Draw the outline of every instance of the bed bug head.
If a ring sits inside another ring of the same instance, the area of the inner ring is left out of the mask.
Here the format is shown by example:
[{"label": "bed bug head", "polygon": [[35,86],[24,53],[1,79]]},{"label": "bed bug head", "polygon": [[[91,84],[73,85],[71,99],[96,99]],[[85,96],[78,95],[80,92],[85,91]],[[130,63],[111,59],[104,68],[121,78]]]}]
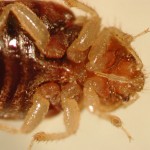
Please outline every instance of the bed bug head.
[{"label": "bed bug head", "polygon": [[106,110],[112,110],[117,108],[121,105],[132,100],[137,98],[137,92],[141,91],[143,88],[145,79],[142,70],[142,65],[141,61],[136,53],[132,48],[130,44],[133,39],[134,38],[130,35],[126,34],[120,30],[116,28],[112,27],[108,28],[104,28],[100,33],[98,38],[91,48],[88,56],[89,60],[89,62],[87,65],[87,69],[94,72],[96,76],[88,80],[85,85],[93,88],[95,92],[99,97],[100,102],[102,107],[100,108]]}]

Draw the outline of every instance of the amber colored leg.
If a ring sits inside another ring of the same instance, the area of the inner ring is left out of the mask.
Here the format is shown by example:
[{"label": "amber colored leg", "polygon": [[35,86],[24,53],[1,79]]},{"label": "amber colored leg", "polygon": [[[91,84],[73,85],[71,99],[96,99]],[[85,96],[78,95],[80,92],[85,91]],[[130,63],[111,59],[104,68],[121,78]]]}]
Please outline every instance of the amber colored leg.
[{"label": "amber colored leg", "polygon": [[32,140],[30,145],[29,146],[29,150],[31,150],[32,147],[34,143],[34,141],[48,141],[59,140],[67,137],[75,133],[79,125],[79,118],[80,114],[78,106],[78,103],[73,99],[66,99],[64,100],[66,101],[62,102],[62,106],[64,111],[64,122],[66,127],[66,131],[59,133],[50,133],[40,132],[34,135],[33,140]]},{"label": "amber colored leg", "polygon": [[17,129],[9,126],[0,124],[0,130],[11,133],[27,133],[32,131],[43,119],[47,113],[49,108],[50,103],[49,102],[45,97],[44,92],[43,94],[40,90],[44,87],[41,86],[35,93],[33,97],[33,104],[31,108],[29,110],[26,116],[23,124],[21,128],[22,129]]},{"label": "amber colored leg", "polygon": [[94,9],[77,0],[64,0],[66,4],[70,6],[71,7],[75,7],[89,13],[94,16],[94,15],[98,15],[97,14]]},{"label": "amber colored leg", "polygon": [[107,114],[107,109],[106,112],[103,112],[102,106],[100,106],[99,99],[99,98],[96,92],[91,88],[84,88],[84,95],[85,107],[88,108],[89,111],[96,114],[97,115],[102,118],[110,122],[116,127],[121,128],[127,136],[130,142],[132,138],[128,131],[123,127],[123,124],[120,118],[116,116],[112,115],[111,116],[108,112]]},{"label": "amber colored leg", "polygon": [[[76,98],[76,97],[80,95],[80,89],[79,85],[73,83],[69,83],[69,84],[62,88],[61,95],[61,104],[64,114],[64,122],[66,129],[65,131],[56,133],[57,132],[52,133],[40,132],[34,135],[33,138],[29,147],[29,149],[31,149],[35,141],[48,141],[59,140],[67,137],[73,134],[77,131],[79,125],[80,113],[80,112]],[[76,92],[75,90],[76,88]]]},{"label": "amber colored leg", "polygon": [[130,142],[132,140],[132,136],[130,134],[124,127],[122,122],[120,118],[114,115],[107,114],[101,113],[103,114],[99,113],[99,116],[107,120],[112,123],[115,127],[120,128],[123,130],[123,131],[127,136]]},{"label": "amber colored leg", "polygon": [[27,114],[26,118],[25,118],[23,126],[22,125],[21,130],[23,133],[27,133],[30,132],[39,125],[39,124],[44,118],[48,111],[50,103],[49,102],[47,99],[38,93],[35,93],[34,98],[33,96],[33,101],[34,101],[33,105],[29,110],[29,112]]},{"label": "amber colored leg", "polygon": [[29,34],[35,41],[35,43],[39,49],[42,53],[45,53],[45,48],[49,41],[50,37],[49,32],[48,32],[46,27],[42,21],[37,17],[35,13],[31,11],[28,7],[21,3],[15,2],[13,4],[9,4],[3,8],[3,10],[0,15],[0,30],[2,30],[5,26],[6,22],[10,12],[12,12],[17,18],[20,24],[21,28],[22,28],[29,33]]},{"label": "amber colored leg", "polygon": [[72,43],[67,50],[67,56],[68,58],[76,63],[78,63],[84,61],[85,53],[88,48],[94,43],[95,39],[97,36],[99,32],[101,20],[96,11],[92,8],[77,0],[64,0],[68,6],[69,5],[71,7],[75,7],[84,11],[87,13],[91,14],[89,15],[91,16],[87,17],[83,24],[83,27],[78,36]]},{"label": "amber colored leg", "polygon": [[79,124],[79,110],[77,102],[73,99],[66,99],[62,104],[62,105],[64,112],[64,122],[66,127],[66,131],[61,133],[50,133],[40,132],[34,135],[33,140],[36,141],[49,141],[62,139],[67,137],[76,132],[77,129]]},{"label": "amber colored leg", "polygon": [[19,133],[20,133],[20,130],[13,127],[9,126],[5,124],[0,123],[0,130],[6,132],[14,134]]},{"label": "amber colored leg", "polygon": [[79,125],[79,118],[80,114],[77,102],[73,99],[66,99],[62,104],[62,105],[64,112],[64,122],[66,127],[66,131],[59,133],[50,133],[40,132],[34,135],[33,138],[29,147],[29,150],[31,150],[32,147],[34,143],[34,141],[48,141],[59,140],[67,137],[75,133]]}]

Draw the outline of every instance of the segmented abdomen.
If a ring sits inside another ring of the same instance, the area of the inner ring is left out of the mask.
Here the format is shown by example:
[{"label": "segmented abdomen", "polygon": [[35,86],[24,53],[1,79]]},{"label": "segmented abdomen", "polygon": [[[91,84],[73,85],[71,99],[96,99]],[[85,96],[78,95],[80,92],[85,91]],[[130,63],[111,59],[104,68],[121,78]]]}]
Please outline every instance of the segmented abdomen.
[{"label": "segmented abdomen", "polygon": [[14,50],[14,53],[12,49],[2,48],[0,54],[0,111],[4,112],[0,113],[0,117],[6,117],[12,115],[16,115],[15,112],[19,115],[17,112],[19,111],[21,116],[21,112],[25,113],[31,104],[30,99],[31,101],[31,94],[29,94],[30,86],[30,82],[34,82],[38,68],[34,62],[33,63],[33,59],[29,59],[28,57],[21,55],[19,51]]},{"label": "segmented abdomen", "polygon": [[[36,13],[46,26],[51,36],[50,48],[55,54],[52,59],[46,59],[44,55],[40,54],[40,52],[37,48],[33,40],[30,35],[26,31],[22,29],[21,25],[16,16],[11,11],[8,17],[4,29],[0,30],[0,118],[23,118],[28,110],[32,104],[32,97],[36,89],[43,83],[49,81],[59,82],[58,80],[62,79],[62,82],[66,82],[66,80],[69,80],[65,72],[65,68],[61,70],[62,67],[66,68],[66,64],[69,65],[62,57],[64,56],[67,48],[78,35],[79,31],[81,30],[81,26],[73,24],[75,18],[72,12],[64,7],[57,4],[51,2],[45,3],[37,1],[29,3],[30,9]],[[0,3],[1,8],[6,6],[9,2]],[[0,13],[4,10],[0,9]],[[56,55],[60,53],[62,55]]]}]

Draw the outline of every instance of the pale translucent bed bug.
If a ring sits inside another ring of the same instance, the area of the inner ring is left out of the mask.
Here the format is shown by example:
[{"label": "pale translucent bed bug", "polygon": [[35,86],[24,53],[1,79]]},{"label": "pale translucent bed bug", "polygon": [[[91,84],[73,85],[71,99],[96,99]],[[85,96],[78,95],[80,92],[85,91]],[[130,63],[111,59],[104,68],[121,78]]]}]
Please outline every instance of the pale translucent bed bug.
[{"label": "pale translucent bed bug", "polygon": [[107,120],[117,127],[121,127],[131,140],[130,134],[125,130],[119,117],[110,114],[110,112],[130,103],[137,99],[137,93],[143,89],[145,78],[142,71],[143,65],[139,57],[131,46],[131,42],[137,37],[148,32],[148,29],[135,36],[132,36],[114,27],[109,27],[101,29],[101,19],[94,9],[76,0],[63,0],[70,7],[75,7],[84,11],[90,16],[76,17],[71,10],[59,4],[52,2],[20,0],[17,1],[1,1],[0,4],[0,88],[0,118],[5,119],[24,119],[24,123],[20,129],[16,129],[5,125],[0,124],[0,129],[6,131],[14,133],[30,133],[42,121],[45,116],[51,116],[63,111],[64,115],[64,122],[66,127],[66,131],[59,133],[54,133],[39,132],[33,136],[33,141],[47,141],[63,139],[73,134],[77,131],[79,124],[80,112],[83,108],[87,108],[90,112],[94,113]]}]

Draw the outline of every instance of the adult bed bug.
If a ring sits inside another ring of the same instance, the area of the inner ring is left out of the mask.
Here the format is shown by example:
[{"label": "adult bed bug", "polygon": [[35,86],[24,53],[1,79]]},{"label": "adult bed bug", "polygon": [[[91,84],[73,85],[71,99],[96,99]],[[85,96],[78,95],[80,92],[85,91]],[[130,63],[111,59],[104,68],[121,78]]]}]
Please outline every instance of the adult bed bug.
[{"label": "adult bed bug", "polygon": [[[105,28],[100,31],[100,26],[101,20],[95,10],[76,0],[65,0],[66,4],[72,7],[76,7],[88,13],[90,17],[75,17],[73,13],[67,8],[53,2],[35,1],[15,1],[11,2],[7,1],[0,2],[0,87],[0,117],[3,119],[25,119],[23,124],[20,130],[8,127],[4,125],[0,125],[0,129],[5,131],[27,133],[32,131],[42,120],[45,116],[55,114],[63,110],[64,112],[64,120],[66,127],[66,132],[53,134],[41,132],[34,135],[33,140],[40,141],[56,140],[64,138],[76,132],[79,122],[80,111],[85,107],[91,111],[112,122],[114,125],[123,129],[121,120],[117,117],[107,113],[114,110],[136,99],[137,92],[142,91],[144,84],[144,75],[142,72],[142,62],[130,45],[131,42],[138,36],[147,32],[147,30],[136,36],[129,35],[114,27]],[[129,138],[131,138],[129,134],[124,130],[127,134]]]}]

